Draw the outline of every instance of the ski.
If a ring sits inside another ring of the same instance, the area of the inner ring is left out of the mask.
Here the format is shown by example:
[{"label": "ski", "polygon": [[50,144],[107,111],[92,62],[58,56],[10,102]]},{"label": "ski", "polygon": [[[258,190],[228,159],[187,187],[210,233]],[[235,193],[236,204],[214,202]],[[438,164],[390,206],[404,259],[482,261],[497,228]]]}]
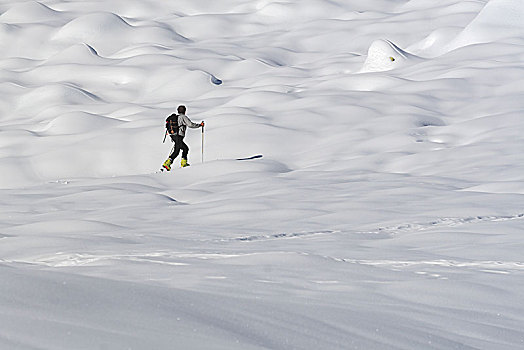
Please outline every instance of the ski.
[{"label": "ski", "polygon": [[263,157],[263,155],[259,154],[260,155],[255,155],[250,157],[242,158],[237,158],[236,160],[240,161],[251,160],[258,159]]}]

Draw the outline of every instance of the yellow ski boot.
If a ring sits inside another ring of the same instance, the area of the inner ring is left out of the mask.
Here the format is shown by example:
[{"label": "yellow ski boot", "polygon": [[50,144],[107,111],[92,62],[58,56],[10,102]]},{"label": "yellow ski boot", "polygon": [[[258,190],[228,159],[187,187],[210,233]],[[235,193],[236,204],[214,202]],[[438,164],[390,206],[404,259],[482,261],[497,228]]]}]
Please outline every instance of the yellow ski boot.
[{"label": "yellow ski boot", "polygon": [[173,159],[169,158],[163,163],[162,167],[168,171],[170,171],[171,170],[172,160]]},{"label": "yellow ski boot", "polygon": [[181,167],[186,167],[191,165],[187,162],[187,159],[183,159],[182,157],[181,162]]}]

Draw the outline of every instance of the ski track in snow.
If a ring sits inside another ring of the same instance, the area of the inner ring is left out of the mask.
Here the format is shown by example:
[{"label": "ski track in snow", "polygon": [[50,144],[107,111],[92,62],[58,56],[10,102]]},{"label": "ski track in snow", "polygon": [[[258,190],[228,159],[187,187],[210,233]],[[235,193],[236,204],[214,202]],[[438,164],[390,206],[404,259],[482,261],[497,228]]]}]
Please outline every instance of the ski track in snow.
[{"label": "ski track in snow", "polygon": [[[141,263],[159,264],[175,266],[189,266],[192,259],[208,260],[237,258],[254,254],[274,253],[276,252],[240,253],[235,254],[221,253],[186,253],[161,251],[157,252],[126,254],[103,254],[99,255],[82,253],[57,253],[47,257],[41,257],[29,260],[19,261],[0,259],[0,262],[8,263],[29,264],[41,265],[55,268],[107,264],[113,261],[125,261]],[[366,231],[345,232],[325,230],[325,231],[282,233],[267,235],[256,235],[236,237],[227,239],[205,240],[199,241],[209,243],[231,243],[238,242],[251,243],[287,239],[313,239],[320,236],[337,234],[342,235],[380,235],[386,233],[389,238],[399,234],[406,234],[434,229],[487,222],[502,222],[524,218],[524,213],[508,216],[481,216],[462,218],[440,218],[424,224],[419,223],[385,227],[374,230]],[[435,267],[475,269],[479,271],[505,274],[515,271],[524,270],[524,262],[504,261],[461,261],[440,259],[427,261],[419,260],[412,261],[408,260],[371,260],[353,259],[324,256],[326,258],[348,263],[391,268],[396,269],[409,269],[426,266]],[[309,255],[309,253],[297,251],[297,254]],[[0,235],[0,238],[10,237],[7,235]],[[431,276],[439,277],[438,273]],[[419,271],[418,274],[426,274]]]},{"label": "ski track in snow", "polygon": [[257,235],[237,237],[229,239],[222,239],[218,241],[220,242],[238,241],[245,242],[249,242],[271,240],[280,239],[299,238],[303,238],[313,236],[329,234],[335,233],[337,231],[332,231],[326,230],[328,231],[308,232],[303,232],[283,233],[279,233],[267,235]]},{"label": "ski track in snow", "polygon": [[[426,223],[409,223],[378,228],[373,230],[359,231],[352,232],[350,231],[344,231],[343,234],[372,235],[378,235],[387,234],[388,237],[401,233],[405,233],[430,230],[446,227],[453,227],[461,225],[488,222],[503,222],[513,220],[524,219],[524,214],[520,213],[515,215],[493,216],[479,216],[460,218],[455,218],[449,217],[436,219]],[[234,241],[249,242],[253,242],[271,240],[314,237],[320,235],[325,235],[341,233],[341,231],[326,230],[324,231],[298,232],[285,232],[266,235],[252,235],[216,240],[218,242],[229,242]]]},{"label": "ski track in snow", "polygon": [[[524,238],[523,234],[524,204],[524,82],[524,3],[519,0],[371,0],[351,1],[201,0],[23,1],[7,0],[0,2],[0,304],[0,349],[173,349],[260,350],[265,349],[522,350],[524,342]],[[186,104],[192,121],[206,120],[205,132],[188,130],[191,167],[162,173],[158,170],[173,145],[162,142],[164,119],[180,104]]]},{"label": "ski track in snow", "polygon": [[524,219],[524,214],[522,213],[513,215],[495,216],[479,216],[460,218],[454,218],[450,217],[437,219],[426,223],[409,223],[385,227],[381,227],[375,230],[365,231],[357,231],[361,234],[375,234],[379,235],[384,233],[392,235],[400,233],[407,233],[417,231],[422,231],[429,230],[434,228],[451,227],[462,225],[486,222],[502,222],[514,220]]}]

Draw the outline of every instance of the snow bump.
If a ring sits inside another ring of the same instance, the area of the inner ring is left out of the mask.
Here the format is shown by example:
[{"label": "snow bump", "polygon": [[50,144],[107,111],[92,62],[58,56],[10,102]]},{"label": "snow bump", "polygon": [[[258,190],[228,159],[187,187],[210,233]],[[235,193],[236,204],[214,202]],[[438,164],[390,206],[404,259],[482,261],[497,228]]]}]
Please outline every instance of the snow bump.
[{"label": "snow bump", "polygon": [[22,3],[13,5],[5,12],[0,16],[0,22],[7,23],[17,23],[19,24],[24,23],[45,22],[53,20],[59,18],[60,15],[59,12],[55,11],[43,4],[39,2],[33,1],[22,2]]},{"label": "snow bump", "polygon": [[83,112],[72,112],[60,116],[52,120],[45,129],[43,133],[49,135],[53,134],[57,135],[68,134],[75,134],[86,133],[94,129],[103,130],[124,122],[115,119],[106,117]]},{"label": "snow bump", "polygon": [[505,38],[517,37],[521,38],[524,34],[524,2],[517,0],[490,0],[477,16],[450,45],[448,48],[450,50],[468,45],[491,42]]},{"label": "snow bump", "polygon": [[369,48],[367,58],[360,72],[374,72],[387,71],[406,66],[406,65],[413,64],[420,60],[420,58],[401,49],[389,40],[375,40]]}]

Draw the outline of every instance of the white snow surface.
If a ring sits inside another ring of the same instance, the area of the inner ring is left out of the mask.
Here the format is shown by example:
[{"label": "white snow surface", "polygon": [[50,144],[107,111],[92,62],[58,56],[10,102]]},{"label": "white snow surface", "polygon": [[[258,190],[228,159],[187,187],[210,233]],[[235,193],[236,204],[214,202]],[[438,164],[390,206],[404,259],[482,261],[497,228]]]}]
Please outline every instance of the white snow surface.
[{"label": "white snow surface", "polygon": [[[524,350],[524,6],[522,0],[298,0],[112,0],[38,1],[1,0],[0,15],[0,350],[103,349],[395,349],[399,350],[448,349]],[[164,119],[183,103],[194,122],[206,121],[205,133],[193,128],[187,132],[191,167],[162,173],[156,172],[169,154],[171,142],[162,143]]]}]

